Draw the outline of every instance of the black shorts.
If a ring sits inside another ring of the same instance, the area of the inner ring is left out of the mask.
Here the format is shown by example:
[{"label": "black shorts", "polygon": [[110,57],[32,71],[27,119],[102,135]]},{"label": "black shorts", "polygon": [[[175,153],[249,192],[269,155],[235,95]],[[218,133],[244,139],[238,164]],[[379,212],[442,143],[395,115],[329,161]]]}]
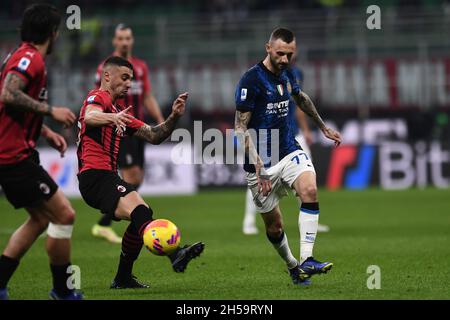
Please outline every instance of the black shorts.
[{"label": "black shorts", "polygon": [[135,190],[135,188],[121,179],[115,172],[106,170],[97,170],[91,169],[83,172],[78,175],[80,193],[87,204],[92,207],[99,210],[104,214],[109,216],[116,221],[121,219],[116,219],[114,214],[116,210],[120,198]]},{"label": "black shorts", "polygon": [[118,167],[125,169],[136,165],[140,167],[140,168],[144,168],[145,161],[144,159],[145,141],[136,137],[130,136],[124,136],[121,140],[119,148],[118,163]]},{"label": "black shorts", "polygon": [[58,186],[50,176],[40,164],[39,155],[37,151],[34,151],[29,157],[15,164],[0,166],[0,184],[7,199],[16,209],[21,208],[28,207],[32,208],[40,205],[43,201],[47,201],[57,192]]}]

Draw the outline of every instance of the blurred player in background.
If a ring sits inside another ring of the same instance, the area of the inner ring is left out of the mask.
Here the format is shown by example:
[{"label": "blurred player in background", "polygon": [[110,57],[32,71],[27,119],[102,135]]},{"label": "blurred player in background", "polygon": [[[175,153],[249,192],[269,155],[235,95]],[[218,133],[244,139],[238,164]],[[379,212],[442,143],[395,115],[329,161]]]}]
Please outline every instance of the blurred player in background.
[{"label": "blurred player in background", "polygon": [[[125,97],[132,85],[133,71],[133,65],[127,60],[120,57],[114,56],[107,59],[103,64],[100,88],[90,91],[80,111],[78,148],[79,172],[78,176],[81,195],[88,205],[108,215],[110,219],[130,221],[123,238],[119,265],[117,273],[111,285],[112,289],[133,288],[148,288],[148,285],[141,283],[132,273],[133,265],[138,256],[143,245],[143,233],[147,224],[153,220],[153,212],[137,192],[135,186],[121,179],[117,172],[119,145],[124,135],[128,135],[145,140],[153,144],[160,144],[172,133],[179,118],[184,114],[188,93],[180,94],[173,104],[172,112],[166,120],[159,125],[152,127],[137,119],[129,113],[131,107],[125,107],[119,104],[119,99]],[[190,260],[200,255],[204,248],[204,243],[198,242],[192,245],[179,248],[169,256],[174,272],[183,272]]]},{"label": "blurred player in background", "polygon": [[[301,147],[308,155],[312,160],[312,155],[309,147],[313,142],[313,138],[308,123],[305,113],[298,107],[296,109],[296,124],[299,128],[298,134],[295,138]],[[258,234],[258,230],[256,222],[257,209],[253,201],[253,197],[251,191],[247,187],[245,210],[243,224],[243,233],[247,235],[253,235]],[[302,89],[304,77],[301,69],[296,66],[295,61],[296,56],[292,57],[291,70],[301,90]],[[319,223],[317,231],[320,232],[328,232],[330,227]],[[301,206],[300,198],[299,201],[299,206]],[[290,103],[295,103],[292,99]]]},{"label": "blurred player in background", "polygon": [[69,275],[68,268],[71,264],[71,239],[75,214],[74,210],[61,190],[40,164],[39,155],[35,149],[38,138],[42,135],[52,147],[59,151],[62,157],[67,148],[66,142],[62,136],[54,132],[42,123],[45,115],[68,127],[75,123],[76,117],[68,108],[47,105],[47,73],[44,59],[51,52],[58,33],[61,16],[54,7],[46,4],[36,4],[27,8],[24,14],[20,29],[22,43],[6,59],[1,69],[0,88],[0,182],[7,199],[16,209],[25,208],[29,215],[27,221],[18,228],[11,237],[0,259],[0,299],[8,299],[7,284],[18,266],[19,262],[38,237],[47,229],[46,247],[53,279],[53,288],[50,293],[51,299],[64,299],[75,300],[82,299],[82,295],[67,286],[67,282]]},{"label": "blurred player in background", "polygon": [[[116,28],[112,42],[114,49],[113,56],[118,56],[127,59],[133,66],[134,70],[134,74],[128,94],[123,98],[118,103],[127,107],[132,106],[130,113],[139,120],[144,121],[145,109],[158,125],[164,121],[159,105],[152,93],[150,84],[147,64],[142,60],[132,55],[134,40],[132,30],[130,27],[124,24],[119,24]],[[144,159],[145,141],[129,136],[127,136],[122,139],[119,152],[118,164],[122,178],[128,183],[138,189],[143,181],[145,160]],[[108,215],[103,215],[97,224],[92,227],[92,234],[97,237],[102,237],[113,243],[121,243],[121,239],[114,231],[111,227],[112,222]],[[99,89],[103,62],[97,67],[96,80],[96,87]]]},{"label": "blurred player in background", "polygon": [[[289,29],[279,28],[273,31],[266,46],[267,55],[265,59],[247,71],[240,80],[236,90],[236,106],[235,131],[241,145],[245,145],[246,161],[244,165],[248,187],[252,192],[254,202],[264,221],[268,239],[286,264],[292,281],[296,285],[309,284],[309,278],[313,275],[328,272],[334,264],[328,262],[319,262],[313,258],[313,248],[316,237],[319,215],[319,208],[315,170],[311,160],[295,139],[298,129],[295,119],[295,104],[311,117],[326,137],[334,141],[337,147],[342,141],[339,133],[326,126],[309,97],[301,91],[289,67],[292,57],[296,51],[296,43],[294,34]],[[295,190],[301,201],[299,216],[300,242],[300,262],[293,256],[289,246],[287,237],[283,229],[282,215],[279,206],[279,199],[285,195],[288,188]],[[272,130],[277,130],[279,139],[276,144],[279,149],[279,162],[272,163],[274,150],[271,150],[271,131],[264,136],[264,141],[258,136],[259,130]],[[252,141],[251,133],[247,129],[256,130],[256,141]],[[259,154],[261,148],[267,148],[267,155]],[[296,103],[291,103],[291,96]]]}]

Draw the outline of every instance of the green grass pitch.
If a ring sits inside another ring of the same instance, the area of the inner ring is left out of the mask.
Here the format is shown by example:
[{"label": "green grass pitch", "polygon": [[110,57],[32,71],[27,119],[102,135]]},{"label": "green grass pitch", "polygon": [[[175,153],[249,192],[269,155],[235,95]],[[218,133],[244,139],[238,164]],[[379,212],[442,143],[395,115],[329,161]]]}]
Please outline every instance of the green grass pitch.
[{"label": "green grass pitch", "polygon": [[[320,190],[321,222],[331,225],[331,232],[319,234],[315,246],[316,259],[333,261],[335,265],[329,274],[314,277],[310,287],[295,287],[291,282],[284,265],[262,232],[262,219],[258,217],[260,232],[257,236],[244,236],[241,231],[245,194],[243,190],[204,191],[194,196],[154,197],[146,198],[158,217],[171,219],[180,227],[182,243],[201,240],[207,245],[201,257],[192,261],[184,274],[174,274],[167,258],[154,256],[144,249],[135,266],[135,274],[142,280],[150,283],[151,288],[146,290],[110,290],[109,286],[116,270],[120,247],[92,237],[89,231],[100,215],[81,200],[71,201],[78,214],[73,239],[73,263],[81,268],[81,288],[87,299],[317,299],[449,299],[450,267],[450,191],[430,189],[386,192],[375,189],[357,192],[344,191],[332,192]],[[52,284],[44,247],[44,238],[40,237],[23,259],[9,285],[10,299],[46,299]],[[298,209],[296,200],[291,196],[283,199],[281,203],[286,232],[294,255],[299,255]],[[2,251],[10,235],[27,217],[24,211],[14,211],[3,197],[0,201],[1,222],[0,227],[0,246]],[[372,264],[381,268],[381,289],[368,290],[367,285],[367,268]],[[126,226],[125,222],[115,223],[115,229],[122,233]]]}]

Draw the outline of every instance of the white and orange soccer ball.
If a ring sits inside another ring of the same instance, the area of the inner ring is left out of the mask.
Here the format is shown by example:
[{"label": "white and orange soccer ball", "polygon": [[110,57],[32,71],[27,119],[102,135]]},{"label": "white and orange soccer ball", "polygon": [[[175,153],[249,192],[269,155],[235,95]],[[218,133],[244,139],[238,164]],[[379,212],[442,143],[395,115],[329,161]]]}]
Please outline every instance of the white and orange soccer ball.
[{"label": "white and orange soccer ball", "polygon": [[156,255],[164,256],[170,254],[176,250],[179,246],[180,242],[180,234],[179,230],[175,224],[170,221],[166,219],[156,219],[147,225],[144,231],[143,239],[145,247],[151,252]]}]

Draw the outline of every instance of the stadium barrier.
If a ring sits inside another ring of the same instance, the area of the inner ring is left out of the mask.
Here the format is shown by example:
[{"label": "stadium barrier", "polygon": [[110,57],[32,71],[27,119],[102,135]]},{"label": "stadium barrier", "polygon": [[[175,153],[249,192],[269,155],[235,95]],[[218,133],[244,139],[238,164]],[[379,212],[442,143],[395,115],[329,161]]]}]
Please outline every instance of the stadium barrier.
[{"label": "stadium barrier", "polygon": [[[319,186],[332,190],[339,189],[359,190],[374,187],[388,190],[431,187],[442,188],[450,188],[450,146],[438,141],[418,141],[414,142],[398,141],[384,141],[379,144],[347,144],[338,148],[318,143],[311,147]],[[199,188],[245,187],[245,180],[242,165],[218,163],[210,164],[174,164],[173,158],[174,143],[160,146],[147,145],[145,150],[146,168],[144,182],[139,190],[142,195],[156,195],[195,194]],[[78,167],[75,148],[70,148],[66,153],[65,157],[61,158],[55,150],[47,148],[40,148],[41,163],[68,196],[79,197],[77,174]]]},{"label": "stadium barrier", "polygon": [[[194,194],[197,190],[196,176],[194,166],[190,165],[175,165],[172,160],[171,156],[174,145],[169,144],[154,146],[147,145],[145,150],[146,170],[144,181],[139,190],[142,195],[163,195],[186,194]],[[66,152],[64,158],[60,157],[59,153],[52,149],[48,148],[40,148],[39,150],[41,163],[61,188],[66,195],[74,197],[80,197],[77,178],[78,166],[76,152],[76,148],[69,148]]]}]

